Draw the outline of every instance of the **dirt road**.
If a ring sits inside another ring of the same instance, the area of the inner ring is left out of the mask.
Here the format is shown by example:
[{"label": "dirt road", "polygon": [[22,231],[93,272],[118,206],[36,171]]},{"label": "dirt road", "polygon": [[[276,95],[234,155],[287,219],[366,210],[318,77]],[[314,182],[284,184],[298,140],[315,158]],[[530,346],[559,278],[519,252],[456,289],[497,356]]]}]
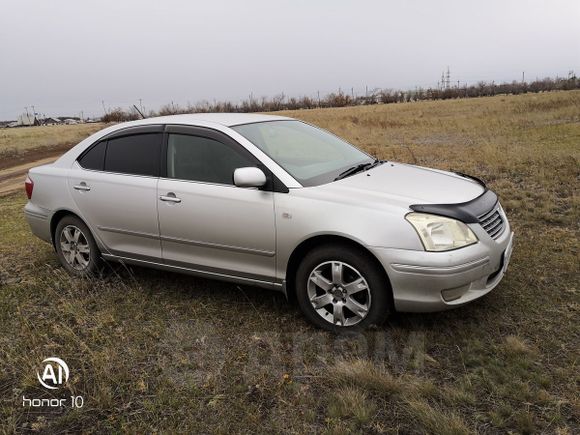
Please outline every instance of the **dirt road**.
[{"label": "dirt road", "polygon": [[24,182],[27,173],[30,168],[54,162],[61,154],[58,154],[15,166],[0,170],[0,196],[6,195],[20,189],[24,190]]}]

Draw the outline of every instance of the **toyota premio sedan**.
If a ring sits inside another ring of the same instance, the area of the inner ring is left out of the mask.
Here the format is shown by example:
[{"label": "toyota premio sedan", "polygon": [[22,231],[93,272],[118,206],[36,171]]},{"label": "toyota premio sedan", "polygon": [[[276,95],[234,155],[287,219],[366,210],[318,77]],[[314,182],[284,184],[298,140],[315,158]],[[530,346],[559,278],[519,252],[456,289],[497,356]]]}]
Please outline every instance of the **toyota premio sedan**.
[{"label": "toyota premio sedan", "polygon": [[31,169],[25,184],[29,200],[24,211],[33,233],[53,245],[63,267],[74,276],[90,276],[98,272],[104,259],[270,288],[296,298],[305,316],[315,325],[337,332],[364,328],[382,323],[391,311],[430,312],[459,306],[488,294],[501,281],[511,256],[513,233],[496,194],[475,177],[375,159],[341,139],[317,127],[290,118],[253,114],[198,114],[152,118],[111,126],[85,139],[53,163]]}]

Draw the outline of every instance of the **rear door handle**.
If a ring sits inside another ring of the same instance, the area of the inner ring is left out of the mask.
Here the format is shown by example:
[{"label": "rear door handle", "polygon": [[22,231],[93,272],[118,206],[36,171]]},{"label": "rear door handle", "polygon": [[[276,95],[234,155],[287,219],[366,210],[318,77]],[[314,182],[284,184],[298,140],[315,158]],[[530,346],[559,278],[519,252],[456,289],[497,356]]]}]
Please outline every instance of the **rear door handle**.
[{"label": "rear door handle", "polygon": [[162,201],[176,203],[180,203],[181,201],[181,199],[176,197],[174,193],[168,193],[167,195],[163,195],[158,198]]},{"label": "rear door handle", "polygon": [[72,187],[76,190],[81,191],[89,191],[91,190],[89,186],[87,186],[85,182],[81,182],[79,185],[75,185]]}]

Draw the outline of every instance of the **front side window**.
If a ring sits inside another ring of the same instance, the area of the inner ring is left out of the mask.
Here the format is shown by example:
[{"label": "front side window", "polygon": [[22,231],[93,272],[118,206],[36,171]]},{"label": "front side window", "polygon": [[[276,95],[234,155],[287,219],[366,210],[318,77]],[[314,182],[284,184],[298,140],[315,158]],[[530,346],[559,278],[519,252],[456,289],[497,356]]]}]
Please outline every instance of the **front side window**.
[{"label": "front side window", "polygon": [[239,125],[232,128],[254,144],[275,161],[304,186],[313,186],[330,182],[346,169],[360,164],[373,162],[372,158],[345,141],[325,131],[299,121],[268,121],[255,123]]},{"label": "front side window", "polygon": [[233,147],[213,139],[183,134],[169,134],[167,152],[167,174],[168,178],[214,183],[233,185],[233,174],[236,168],[256,166],[256,161]]},{"label": "front side window", "polygon": [[159,176],[159,167],[162,139],[162,133],[149,133],[145,134],[138,134],[110,139],[108,140],[106,149],[104,170],[108,172],[113,172],[136,175],[155,176]]}]

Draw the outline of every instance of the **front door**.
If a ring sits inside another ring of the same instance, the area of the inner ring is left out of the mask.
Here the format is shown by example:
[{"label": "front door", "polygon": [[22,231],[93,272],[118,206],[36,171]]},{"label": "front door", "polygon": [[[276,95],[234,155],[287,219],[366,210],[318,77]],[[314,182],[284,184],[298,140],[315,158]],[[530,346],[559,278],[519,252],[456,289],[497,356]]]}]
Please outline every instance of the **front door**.
[{"label": "front door", "polygon": [[163,257],[166,264],[194,269],[218,275],[233,275],[262,281],[273,282],[275,275],[275,251],[274,192],[252,188],[239,188],[233,184],[233,173],[236,168],[258,165],[256,159],[232,139],[221,133],[208,129],[180,127],[168,127],[165,155],[166,177],[160,178],[158,185],[158,199],[159,225]]}]

